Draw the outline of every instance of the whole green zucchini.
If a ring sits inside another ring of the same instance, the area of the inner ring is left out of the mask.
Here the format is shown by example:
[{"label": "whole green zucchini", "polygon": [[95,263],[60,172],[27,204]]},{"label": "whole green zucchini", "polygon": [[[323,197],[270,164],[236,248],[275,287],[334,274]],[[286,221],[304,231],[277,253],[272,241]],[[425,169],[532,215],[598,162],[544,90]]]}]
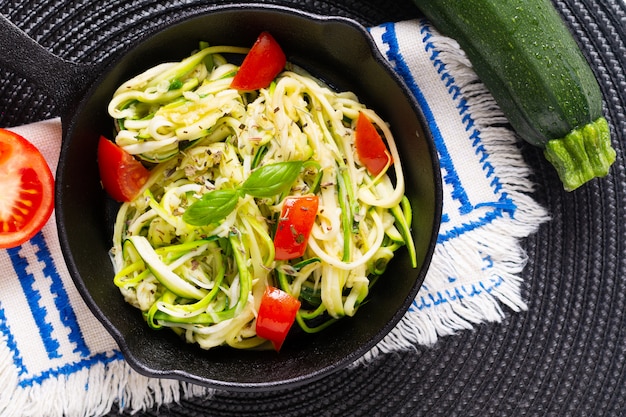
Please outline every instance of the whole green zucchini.
[{"label": "whole green zucchini", "polygon": [[531,144],[543,148],[545,157],[556,169],[565,189],[570,192],[593,178],[606,176],[617,155],[611,145],[608,123],[602,114],[602,95],[595,76],[565,24],[550,0],[413,0],[427,19],[443,34],[456,40],[465,52],[476,73],[489,90],[518,135]]}]

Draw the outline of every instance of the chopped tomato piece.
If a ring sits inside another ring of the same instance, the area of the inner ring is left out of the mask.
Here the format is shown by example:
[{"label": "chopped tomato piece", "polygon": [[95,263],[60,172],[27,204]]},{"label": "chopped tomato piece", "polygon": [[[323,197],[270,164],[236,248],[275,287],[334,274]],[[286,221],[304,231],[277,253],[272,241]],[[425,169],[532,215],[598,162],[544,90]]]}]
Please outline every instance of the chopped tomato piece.
[{"label": "chopped tomato piece", "polygon": [[0,129],[0,248],[9,248],[18,246],[32,238],[45,224],[51,216],[54,206],[54,177],[45,159],[37,148],[23,137],[11,131]]},{"label": "chopped tomato piece", "polygon": [[120,147],[104,137],[100,137],[98,148],[98,162],[101,181],[106,192],[114,199],[121,202],[130,201],[135,198],[149,177],[150,171],[131,155]]},{"label": "chopped tomato piece", "polygon": [[287,335],[295,320],[296,315],[301,305],[300,301],[286,292],[272,286],[268,286],[265,291],[262,298],[259,309],[256,324],[256,333],[260,337],[271,341],[276,351],[280,350],[285,340]]},{"label": "chopped tomato piece", "polygon": [[393,163],[392,158],[382,138],[371,121],[364,113],[360,112],[357,121],[355,133],[355,147],[360,161],[372,175],[378,175],[387,165]]},{"label": "chopped tomato piece", "polygon": [[298,197],[288,197],[284,200],[281,215],[277,225],[276,233],[274,238],[275,254],[275,259],[280,260],[286,260],[300,257],[304,254],[311,231],[317,214],[319,199],[317,196],[300,196]]},{"label": "chopped tomato piece", "polygon": [[262,32],[259,36],[246,56],[239,70],[235,76],[230,87],[239,90],[254,90],[267,87],[271,82],[283,69],[286,63],[286,56],[277,41],[267,32]]}]

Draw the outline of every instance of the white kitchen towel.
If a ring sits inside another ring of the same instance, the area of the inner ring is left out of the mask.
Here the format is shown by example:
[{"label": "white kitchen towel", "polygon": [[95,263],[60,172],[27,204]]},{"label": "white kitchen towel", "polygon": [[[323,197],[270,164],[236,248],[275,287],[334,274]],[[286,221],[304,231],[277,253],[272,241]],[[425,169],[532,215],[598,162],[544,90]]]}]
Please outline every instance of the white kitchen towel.
[{"label": "white kitchen towel", "polygon": [[[434,344],[440,336],[449,335],[485,321],[498,322],[506,315],[527,309],[521,294],[519,274],[527,260],[518,240],[534,232],[548,217],[546,211],[528,196],[533,186],[512,132],[503,127],[504,118],[455,42],[440,35],[423,19],[371,27],[371,33],[381,51],[404,79],[425,113],[439,153],[444,184],[444,214],[435,254],[424,284],[410,309],[397,327],[355,366],[360,366],[380,354],[421,344]],[[123,409],[133,411],[178,400],[184,396],[210,395],[212,390],[179,381],[144,377],[132,370],[124,360],[115,343],[85,305],[76,290],[64,264],[53,217],[40,233],[20,247],[0,251],[1,284],[0,299],[0,416],[83,416],[105,414],[115,402]],[[23,135],[41,150],[52,169],[56,170],[61,138],[61,120],[53,119],[10,129]]]}]

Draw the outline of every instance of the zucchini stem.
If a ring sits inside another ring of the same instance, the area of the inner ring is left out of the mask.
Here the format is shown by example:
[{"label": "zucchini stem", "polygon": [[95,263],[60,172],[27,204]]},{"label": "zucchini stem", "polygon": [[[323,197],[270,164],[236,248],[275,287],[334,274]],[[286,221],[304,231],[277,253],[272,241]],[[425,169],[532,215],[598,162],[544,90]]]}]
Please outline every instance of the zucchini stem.
[{"label": "zucchini stem", "polygon": [[606,176],[616,157],[616,151],[612,148],[608,123],[604,117],[600,117],[595,121],[573,130],[563,138],[548,141],[544,153],[545,158],[555,167],[566,191],[572,191],[594,178]]}]

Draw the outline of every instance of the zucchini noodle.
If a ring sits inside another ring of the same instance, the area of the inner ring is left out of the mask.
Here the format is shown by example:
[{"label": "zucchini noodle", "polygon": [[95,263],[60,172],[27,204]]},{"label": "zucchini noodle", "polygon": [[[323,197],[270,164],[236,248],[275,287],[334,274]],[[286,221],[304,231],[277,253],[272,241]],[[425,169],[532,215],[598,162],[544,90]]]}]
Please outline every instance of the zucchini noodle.
[{"label": "zucchini noodle", "polygon": [[[116,220],[111,254],[116,273],[114,280],[127,302],[141,310],[148,325],[156,329],[170,328],[187,341],[207,349],[225,344],[237,348],[264,348],[265,340],[255,335],[255,323],[260,301],[267,285],[277,286],[302,301],[296,321],[305,332],[318,332],[342,317],[354,315],[399,248],[406,247],[416,268],[415,248],[410,232],[412,211],[405,193],[401,161],[390,128],[374,111],[365,107],[352,92],[333,92],[328,86],[289,63],[268,88],[243,92],[229,88],[238,66],[227,61],[227,54],[245,54],[247,49],[225,46],[204,47],[183,61],[158,65],[126,82],[115,93],[107,108],[116,125],[116,143],[151,167],[151,175],[139,196],[121,206]],[[289,192],[262,198],[242,194],[233,210],[216,224],[195,227],[182,220],[187,208],[213,190],[236,190],[259,166],[288,161],[303,161],[303,167]],[[276,260],[273,238],[285,196],[312,195],[320,197],[317,216],[303,257],[287,261]],[[383,136],[394,161],[375,177],[359,162],[354,143],[356,120],[363,111]]]}]

